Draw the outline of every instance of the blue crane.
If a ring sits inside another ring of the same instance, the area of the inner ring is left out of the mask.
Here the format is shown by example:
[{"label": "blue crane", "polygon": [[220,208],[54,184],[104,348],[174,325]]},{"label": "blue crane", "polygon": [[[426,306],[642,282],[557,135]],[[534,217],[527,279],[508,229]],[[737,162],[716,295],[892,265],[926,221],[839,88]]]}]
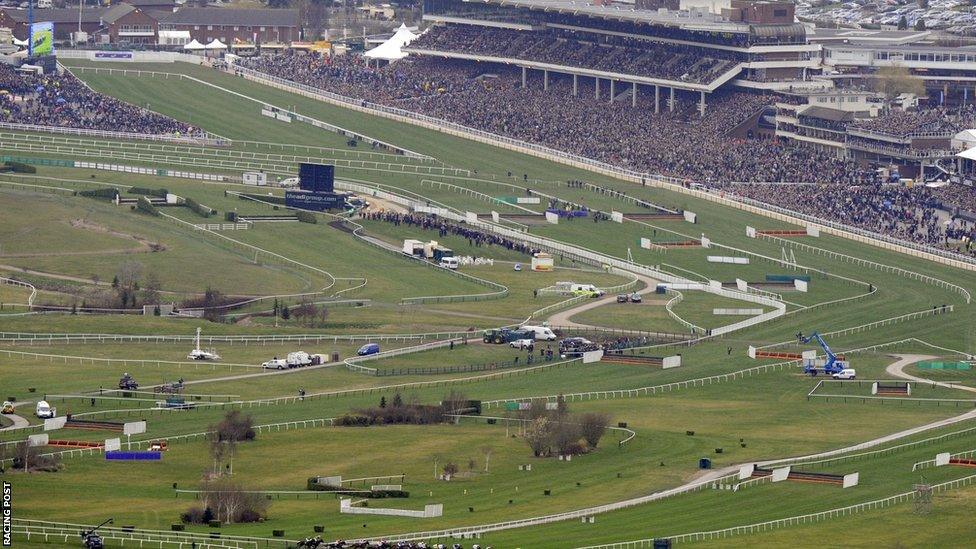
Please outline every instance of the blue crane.
[{"label": "blue crane", "polygon": [[805,362],[804,373],[815,375],[821,370],[828,375],[840,372],[848,367],[848,362],[839,359],[833,352],[818,332],[815,332],[807,337],[801,337],[802,343],[809,343],[815,339],[824,351],[826,358],[825,362],[822,367],[818,366],[815,360],[809,360]]}]

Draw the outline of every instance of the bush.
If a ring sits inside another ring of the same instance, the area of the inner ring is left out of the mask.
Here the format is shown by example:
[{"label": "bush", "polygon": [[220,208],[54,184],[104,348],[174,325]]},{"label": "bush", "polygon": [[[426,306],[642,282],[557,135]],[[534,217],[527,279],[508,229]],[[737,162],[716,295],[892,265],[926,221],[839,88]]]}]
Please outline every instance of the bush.
[{"label": "bush", "polygon": [[317,483],[317,477],[309,477],[307,481],[306,489],[312,491],[320,491],[333,492],[342,491],[343,496],[357,497],[374,499],[397,498],[409,498],[409,492],[402,490],[350,490],[342,487],[325,485]]},{"label": "bush", "polygon": [[79,196],[98,199],[103,199],[114,200],[118,194],[118,190],[114,188],[100,188],[102,189],[86,190],[78,192]]},{"label": "bush", "polygon": [[132,194],[136,194],[144,196],[152,196],[161,198],[165,198],[169,193],[168,189],[163,188],[157,189],[146,188],[140,187],[130,187],[127,191],[127,193]]},{"label": "bush", "polygon": [[139,210],[154,216],[158,216],[161,214],[156,207],[150,202],[148,198],[144,196],[139,196],[136,207]]},{"label": "bush", "polygon": [[238,410],[230,410],[225,416],[212,430],[215,431],[218,441],[229,441],[233,442],[250,441],[255,439],[256,433],[253,427],[254,422],[252,416],[243,414]]},{"label": "bush", "polygon": [[36,167],[25,163],[13,161],[9,161],[4,163],[5,167],[9,168],[9,170],[18,173],[23,173],[32,174],[36,173]]},{"label": "bush", "polygon": [[213,512],[209,507],[195,506],[189,509],[180,515],[181,522],[185,524],[207,524],[215,518]]},{"label": "bush", "polygon": [[297,214],[298,221],[304,223],[317,224],[317,217],[313,213],[305,211],[298,211]]},{"label": "bush", "polygon": [[202,217],[208,218],[217,213],[216,211],[207,206],[201,204],[194,199],[187,197],[185,201],[186,206]]}]

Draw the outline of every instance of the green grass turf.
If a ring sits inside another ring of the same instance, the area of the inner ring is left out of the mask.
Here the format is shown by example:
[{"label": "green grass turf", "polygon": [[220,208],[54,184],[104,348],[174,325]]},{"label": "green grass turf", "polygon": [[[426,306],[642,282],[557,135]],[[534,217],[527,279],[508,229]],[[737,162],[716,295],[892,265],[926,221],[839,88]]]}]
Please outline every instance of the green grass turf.
[{"label": "green grass turf", "polygon": [[[949,408],[806,401],[805,395],[816,382],[794,370],[660,396],[572,404],[574,409],[607,411],[640,431],[632,450],[640,455],[617,465],[593,466],[593,476],[624,471],[623,484],[614,480],[581,494],[572,488],[545,501],[545,508],[571,508],[586,501],[610,501],[624,493],[641,493],[675,484],[673,475],[691,475],[697,457],[724,446],[717,465],[832,448],[963,411]],[[585,221],[535,227],[531,231],[624,257],[630,247],[638,261],[687,274],[684,270],[723,281],[789,271],[774,263],[754,259],[749,267],[708,264],[705,255],[740,255],[730,250],[672,250],[662,253],[638,249],[635,239],[658,232],[659,240],[706,234],[715,241],[779,258],[783,244],[745,238],[745,225],[772,229],[786,224],[659,189],[643,188],[494,148],[355,113],[195,67],[168,65],[165,70],[181,70],[273,103],[295,103],[302,112],[415,149],[504,181],[507,170],[547,180],[584,179],[669,206],[697,211],[700,223],[694,226],[681,222],[599,224]],[[958,294],[900,276],[797,251],[799,262],[875,285],[876,294],[849,304],[804,311],[717,342],[659,352],[684,354],[684,367],[668,371],[621,365],[573,366],[459,386],[472,398],[505,398],[587,390],[635,388],[739,369],[758,363],[744,358],[746,345],[787,340],[797,331],[828,331],[944,304],[962,304]],[[492,536],[495,546],[552,546],[552,540],[573,540],[573,544],[626,539],[639,523],[650,532],[673,533],[745,523],[898,491],[911,480],[903,473],[888,475],[888,461],[872,461],[859,467],[865,490],[823,493],[823,487],[770,487],[731,501],[722,494],[708,493],[599,517],[596,525],[562,524]],[[320,225],[251,233],[246,237],[286,255],[309,255],[349,276],[366,275],[374,286],[361,295],[390,303],[414,291],[447,288],[447,282],[429,283],[430,269],[418,274],[389,269],[390,258],[362,251]],[[337,329],[391,330],[400,327],[490,325],[533,304],[501,299],[497,302],[402,308],[381,304],[365,309],[331,311],[328,323]],[[971,306],[954,313],[829,339],[836,350],[912,337],[970,351],[976,340]],[[211,392],[258,396],[293,395],[298,385],[314,391],[375,386],[389,382],[337,368],[247,380],[203,384]],[[799,241],[940,277],[974,288],[974,275],[826,235]],[[374,402],[393,391],[376,392],[254,409],[261,422],[333,415]],[[487,210],[491,205],[458,193],[422,185],[419,177],[339,169],[339,176],[393,185],[463,209]],[[152,319],[75,319],[43,318],[43,330],[88,331],[173,330]],[[222,195],[225,187],[173,180],[174,190],[220,210],[268,211]],[[218,418],[220,411],[202,411],[154,416],[149,429],[153,436],[195,431]],[[860,285],[815,277],[809,294],[788,293],[784,298],[804,306],[865,292]],[[625,203],[598,193],[543,183],[540,190],[597,208],[632,211]],[[110,90],[138,104],[165,105],[163,89],[147,80]],[[859,377],[878,376],[892,359],[879,355],[852,355]],[[469,514],[460,499],[461,516],[445,518],[471,523],[493,516],[525,517],[531,511],[490,509]],[[429,403],[440,399],[450,386],[403,391]],[[212,331],[275,332],[259,319],[249,326],[213,326]],[[38,324],[25,319],[3,319],[0,329],[38,330]],[[68,482],[76,498],[87,489],[104,490],[89,472],[79,486]],[[439,178],[490,194],[498,192],[486,183]],[[396,454],[407,467],[426,468],[423,458],[402,460],[408,451]],[[905,470],[917,456],[904,456],[890,463],[899,471]],[[639,320],[608,317],[602,321],[628,327]],[[212,102],[194,107],[193,113],[219,113]],[[148,516],[132,519],[142,525],[172,521]],[[653,476],[626,486],[630,471]],[[402,435],[407,444],[425,444],[428,437]],[[99,172],[96,178],[122,182],[121,175]],[[415,524],[389,524],[390,530],[419,529]],[[84,170],[50,170],[50,174],[66,177]],[[973,441],[959,441],[951,451],[973,448]],[[283,511],[297,523],[307,511]],[[281,438],[300,449],[302,436]],[[924,346],[910,345],[897,350],[924,352]],[[928,460],[936,450],[930,447],[917,454]],[[845,429],[826,428],[846,417]],[[213,129],[226,120],[198,122]],[[946,539],[966,532],[954,527]],[[690,426],[696,430],[695,438],[683,435]],[[31,504],[32,512],[55,516]],[[376,227],[385,237],[403,238]],[[747,448],[738,447],[738,437],[747,439]],[[470,447],[473,438],[451,447]],[[254,460],[263,465],[271,459],[262,455]],[[290,324],[277,331],[302,330]],[[534,286],[521,285],[519,296]],[[361,435],[349,444],[365,444]],[[415,375],[395,381],[421,380]]]}]

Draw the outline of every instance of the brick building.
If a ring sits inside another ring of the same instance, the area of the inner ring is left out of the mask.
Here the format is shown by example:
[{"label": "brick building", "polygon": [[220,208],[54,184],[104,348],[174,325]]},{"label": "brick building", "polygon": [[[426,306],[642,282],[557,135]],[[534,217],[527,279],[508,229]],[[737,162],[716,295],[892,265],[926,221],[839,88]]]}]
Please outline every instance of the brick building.
[{"label": "brick building", "polygon": [[298,10],[282,9],[194,8],[186,7],[171,13],[158,13],[160,30],[188,31],[193,39],[205,44],[215,39],[229,45],[235,42],[252,43],[289,43],[301,39],[300,20]]},{"label": "brick building", "polygon": [[[99,44],[137,44],[146,46],[160,44],[159,31],[188,31],[192,39],[205,44],[217,39],[228,45],[238,42],[249,43],[288,43],[302,39],[298,10],[277,9],[183,8],[176,11],[160,11],[149,8],[169,5],[161,0],[128,0],[148,6],[144,8],[127,3],[120,3],[108,8],[87,8],[82,10],[80,30],[87,33],[93,42]],[[55,29],[55,41],[70,40],[70,34],[79,30],[79,14],[77,8],[34,10],[34,22],[52,21]],[[9,27],[18,39],[27,40],[27,10],[0,7],[0,27]]]}]

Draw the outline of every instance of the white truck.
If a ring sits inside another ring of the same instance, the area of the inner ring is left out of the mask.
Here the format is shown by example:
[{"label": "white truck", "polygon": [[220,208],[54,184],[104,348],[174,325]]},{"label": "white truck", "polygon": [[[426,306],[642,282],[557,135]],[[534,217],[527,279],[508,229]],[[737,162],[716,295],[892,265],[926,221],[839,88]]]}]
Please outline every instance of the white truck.
[{"label": "white truck", "polygon": [[48,402],[43,400],[36,403],[35,414],[38,418],[42,419],[53,418],[56,416],[56,409],[50,406]]},{"label": "white truck", "polygon": [[530,326],[526,325],[521,327],[522,330],[534,333],[535,340],[548,341],[554,341],[558,338],[550,328],[541,326]]},{"label": "white truck", "polygon": [[307,352],[301,351],[296,351],[288,354],[285,360],[288,367],[291,368],[304,367],[312,364],[312,358]]},{"label": "white truck", "polygon": [[275,369],[282,370],[289,367],[286,360],[275,357],[274,359],[267,361],[262,364],[262,367],[266,369]]}]

